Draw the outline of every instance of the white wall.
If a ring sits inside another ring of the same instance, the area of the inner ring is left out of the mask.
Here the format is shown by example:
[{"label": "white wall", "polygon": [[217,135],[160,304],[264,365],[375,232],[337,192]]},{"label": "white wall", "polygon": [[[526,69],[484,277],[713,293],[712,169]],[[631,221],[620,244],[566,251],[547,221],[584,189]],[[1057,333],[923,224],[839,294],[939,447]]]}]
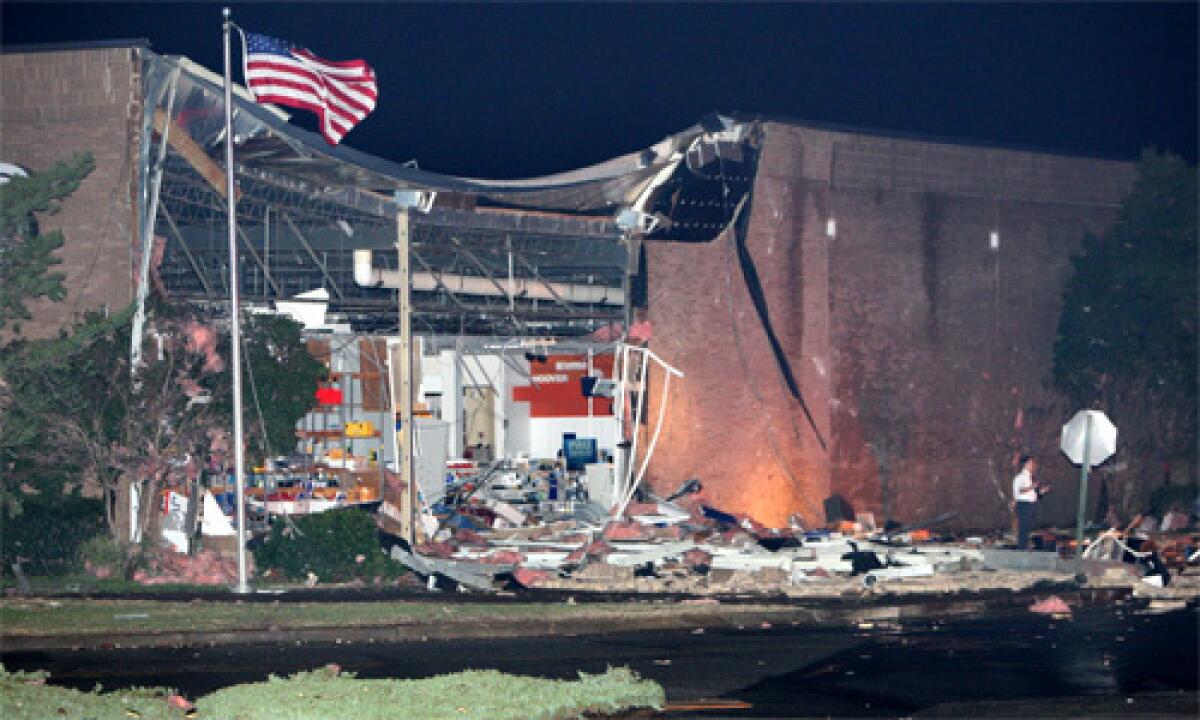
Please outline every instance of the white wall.
[{"label": "white wall", "polygon": [[453,458],[461,457],[462,450],[461,433],[461,416],[462,408],[461,387],[458,368],[453,350],[441,350],[436,356],[421,355],[422,376],[417,399],[422,402],[427,402],[426,396],[432,393],[440,393],[441,410],[440,418],[450,424],[448,449],[449,456]]},{"label": "white wall", "polygon": [[463,433],[462,420],[464,388],[478,386],[495,388],[496,402],[493,431],[496,447],[510,453],[511,442],[507,439],[510,432],[511,392],[505,366],[499,357],[494,355],[469,355],[459,356],[455,350],[443,349],[435,357],[422,357],[422,382],[420,390],[421,398],[430,392],[441,392],[441,418],[450,424],[449,453],[451,457],[462,457],[463,447]]},{"label": "white wall", "polygon": [[[512,389],[516,385],[524,385],[527,381],[525,376],[506,364],[504,370],[504,396],[499,398],[499,402],[504,408],[504,418],[508,420],[508,425],[505,429],[504,443],[502,447],[506,456],[513,457],[520,455],[533,456],[529,454],[529,402],[512,402]],[[517,363],[528,370],[529,362],[522,357]]]},{"label": "white wall", "polygon": [[612,417],[594,418],[532,418],[528,419],[530,456],[536,458],[555,458],[562,445],[562,434],[572,433],[581,438],[589,437],[596,438],[598,450],[612,452],[611,441],[615,434],[616,419]]},{"label": "white wall", "polygon": [[[612,417],[578,418],[529,418],[529,403],[512,401],[513,387],[528,384],[527,374],[520,373],[497,355],[489,354],[459,357],[453,349],[444,349],[436,356],[421,358],[422,374],[418,400],[431,391],[441,391],[441,418],[450,424],[449,457],[461,457],[463,450],[462,404],[463,389],[475,385],[492,386],[496,392],[494,437],[497,451],[508,457],[523,455],[536,458],[554,458],[562,446],[562,434],[574,432],[578,437],[596,437],[599,450],[613,452],[612,443],[616,433],[616,419]],[[528,361],[519,355],[509,355],[511,362],[528,372]]]}]

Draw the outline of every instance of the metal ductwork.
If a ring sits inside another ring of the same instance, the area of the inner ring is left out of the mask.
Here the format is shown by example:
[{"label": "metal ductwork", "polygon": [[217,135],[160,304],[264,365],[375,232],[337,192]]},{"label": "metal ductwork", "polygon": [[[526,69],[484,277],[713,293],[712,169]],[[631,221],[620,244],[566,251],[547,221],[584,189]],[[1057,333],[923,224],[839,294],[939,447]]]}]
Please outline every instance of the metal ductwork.
[{"label": "metal ductwork", "polygon": [[[516,278],[501,278],[494,281],[490,278],[446,273],[435,275],[429,272],[411,272],[411,290],[416,291],[434,291],[442,287],[453,293],[465,295],[512,297],[520,299],[559,300],[569,303],[623,306],[625,301],[623,289],[599,285],[553,282]],[[372,249],[358,249],[353,251],[353,270],[355,282],[360,286],[396,288],[400,286],[399,271],[395,270],[376,268],[372,266]]]}]

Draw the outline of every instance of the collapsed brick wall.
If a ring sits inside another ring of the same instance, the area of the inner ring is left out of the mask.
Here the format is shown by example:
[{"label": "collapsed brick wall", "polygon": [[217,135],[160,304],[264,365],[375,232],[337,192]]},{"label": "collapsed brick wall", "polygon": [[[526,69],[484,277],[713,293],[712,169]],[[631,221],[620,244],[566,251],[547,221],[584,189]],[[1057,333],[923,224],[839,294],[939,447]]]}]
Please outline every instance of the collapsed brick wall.
[{"label": "collapsed brick wall", "polygon": [[42,232],[61,229],[66,241],[56,254],[63,262],[53,269],[66,275],[67,298],[58,304],[38,299],[26,304],[35,318],[21,323],[22,335],[33,338],[51,336],[78,314],[93,310],[118,312],[132,300],[134,240],[139,226],[136,217],[137,167],[141,120],[141,83],[136,49],[126,47],[47,52],[0,53],[0,160],[17,164],[36,173],[79,152],[89,152],[95,157],[96,167],[56,214],[39,217]]},{"label": "collapsed brick wall", "polygon": [[795,512],[811,523],[824,521],[820,502],[833,492],[845,496],[855,508],[909,523],[951,511],[959,527],[1005,526],[1012,457],[1025,448],[1043,457],[1044,473],[1060,487],[1042,507],[1045,520],[1072,518],[1078,472],[1056,450],[1059,428],[1070,409],[1047,388],[1062,288],[1069,274],[1069,259],[1086,232],[1103,232],[1133,177],[1132,164],[829,132],[790,125],[767,124],[748,242],[761,275],[772,319],[828,447],[822,450],[801,412],[788,395],[739,272],[729,237],[706,245],[650,244],[646,252],[654,349],[689,374],[671,393],[669,421],[649,472],[652,484],[666,490],[691,475],[700,477],[714,503],[777,525]]},{"label": "collapsed brick wall", "polygon": [[[747,513],[765,523],[782,526],[794,513],[810,524],[822,518],[821,501],[830,493],[830,461],[797,400],[790,395],[752,302],[741,272],[732,235],[727,232],[710,244],[647,244],[648,314],[654,333],[652,349],[686,374],[684,379],[672,384],[666,423],[647,476],[652,487],[668,492],[690,477],[701,479],[707,499],[722,509]],[[773,325],[822,439],[828,445],[831,437],[829,365],[828,246],[820,240],[827,190],[802,177],[803,148],[781,142],[768,132],[755,185],[747,243],[767,299]],[[655,418],[663,382],[653,375],[650,390],[649,417]]]}]

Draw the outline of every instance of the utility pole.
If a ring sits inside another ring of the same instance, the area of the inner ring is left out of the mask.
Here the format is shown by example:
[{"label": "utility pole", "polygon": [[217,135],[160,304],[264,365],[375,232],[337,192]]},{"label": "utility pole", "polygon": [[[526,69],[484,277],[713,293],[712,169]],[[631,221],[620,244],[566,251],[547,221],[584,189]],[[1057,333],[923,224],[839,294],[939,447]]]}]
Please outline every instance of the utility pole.
[{"label": "utility pole", "polygon": [[412,320],[410,255],[411,237],[411,208],[401,206],[397,212],[397,249],[400,280],[398,291],[399,335],[399,382],[392,385],[399,390],[399,403],[400,421],[398,471],[406,485],[401,498],[401,535],[413,546],[416,540],[417,486],[414,473],[413,452],[414,427],[413,418],[413,382],[411,320]]}]

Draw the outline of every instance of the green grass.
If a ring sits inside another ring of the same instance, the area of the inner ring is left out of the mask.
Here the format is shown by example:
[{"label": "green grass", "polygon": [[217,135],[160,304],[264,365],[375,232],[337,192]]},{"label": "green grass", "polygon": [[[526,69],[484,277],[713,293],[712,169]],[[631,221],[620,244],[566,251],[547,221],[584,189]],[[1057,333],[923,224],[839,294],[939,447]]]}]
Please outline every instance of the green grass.
[{"label": "green grass", "polygon": [[182,710],[171,708],[166,701],[169,690],[161,688],[146,689],[142,688],[106,693],[93,692],[89,693],[45,684],[47,675],[43,673],[7,672],[0,665],[0,716],[8,720],[46,720],[52,718],[64,718],[68,720],[138,718],[142,720],[172,720],[185,717]]},{"label": "green grass", "polygon": [[[57,576],[37,576],[28,578],[30,592],[34,594],[128,593],[152,594],[184,592],[191,593],[228,593],[228,586],[216,585],[165,584],[161,585],[145,585],[121,578],[113,578],[99,579],[89,574],[80,573]],[[19,582],[11,576],[2,576],[0,580],[0,590],[19,590]]]},{"label": "green grass", "polygon": [[666,694],[656,682],[642,680],[626,668],[610,669],[602,675],[581,674],[576,681],[558,681],[504,674],[494,671],[470,671],[420,680],[357,680],[321,671],[298,674],[287,679],[225,688],[197,701],[201,717],[219,717],[234,720],[319,720],[352,717],[356,720],[413,719],[540,720],[577,717],[585,712],[613,713],[636,707],[662,708]]},{"label": "green grass", "polygon": [[68,634],[91,634],[178,631],[277,630],[331,627],[343,628],[452,623],[474,625],[487,622],[631,619],[681,616],[696,617],[730,617],[787,612],[787,607],[755,606],[684,606],[676,604],[632,603],[574,604],[504,603],[456,604],[385,602],[361,603],[306,603],[168,602],[145,600],[120,600],[0,598],[0,635],[32,637]]},{"label": "green grass", "polygon": [[[416,720],[464,719],[493,720],[553,720],[578,717],[585,713],[611,714],[635,708],[663,708],[666,694],[656,682],[641,679],[627,668],[611,668],[602,675],[579,674],[579,680],[563,681],[508,675],[493,671],[470,671],[420,680],[357,680],[352,675],[324,669],[222,689],[196,700],[196,718],[219,718],[223,720],[315,720],[335,719],[374,720],[409,718]],[[167,704],[168,689],[157,688],[85,693],[44,684],[45,674],[9,673],[0,668],[0,715],[7,720],[134,718],[160,720],[184,718],[184,712]]]}]

